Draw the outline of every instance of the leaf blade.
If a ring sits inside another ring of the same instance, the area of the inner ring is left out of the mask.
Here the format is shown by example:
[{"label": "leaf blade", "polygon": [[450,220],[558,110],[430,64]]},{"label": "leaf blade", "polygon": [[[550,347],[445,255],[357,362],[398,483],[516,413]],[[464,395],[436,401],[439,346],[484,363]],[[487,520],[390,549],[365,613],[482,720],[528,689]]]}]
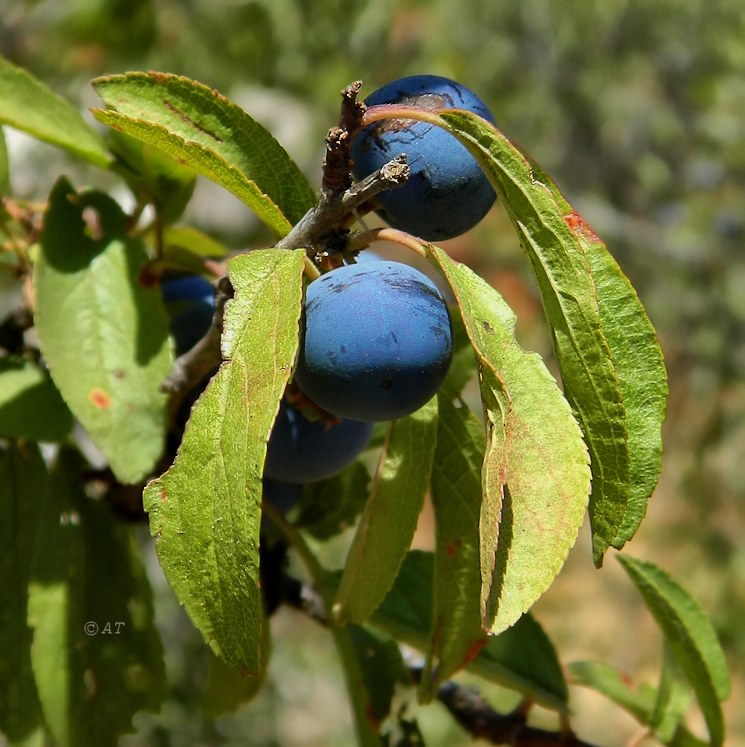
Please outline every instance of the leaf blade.
[{"label": "leaf blade", "polygon": [[0,56],[0,121],[46,142],[62,148],[102,168],[109,168],[113,160],[99,135],[69,103],[50,90],[47,86],[22,69]]},{"label": "leaf blade", "polygon": [[494,126],[469,113],[455,110],[442,112],[435,118],[465,145],[479,161],[493,184],[513,224],[536,277],[552,333],[567,398],[575,410],[590,451],[593,479],[590,512],[595,564],[600,565],[605,552],[620,533],[632,487],[627,415],[613,352],[606,337],[599,308],[597,291],[583,245],[567,222],[554,185],[528,157],[516,149]]},{"label": "leaf blade", "polygon": [[675,581],[666,573],[652,563],[619,554],[618,560],[642,596],[648,608],[660,627],[672,654],[691,684],[706,722],[712,743],[716,745],[723,745],[724,729],[721,702],[729,696],[730,682],[726,661],[714,629],[700,605]]},{"label": "leaf blade", "polygon": [[429,485],[437,425],[437,399],[434,398],[415,413],[392,423],[371,494],[367,501],[348,555],[333,610],[335,618],[359,623],[365,621],[377,607],[390,589],[411,543]]},{"label": "leaf blade", "polygon": [[514,339],[515,316],[494,289],[465,266],[452,261],[444,251],[432,246],[429,252],[453,290],[460,307],[464,323],[479,362],[481,389],[487,427],[487,442],[482,471],[483,499],[480,510],[481,602],[483,625],[494,635],[514,624],[551,584],[575,542],[582,522],[590,490],[588,459],[582,435],[565,399],[539,356],[525,352]]},{"label": "leaf blade", "polygon": [[284,236],[315,202],[315,195],[303,174],[272,135],[236,105],[206,86],[181,76],[159,73],[130,73],[99,78],[93,82],[93,87],[109,108],[92,112],[99,121],[160,148],[235,194],[246,204],[279,236]]},{"label": "leaf blade", "polygon": [[271,249],[242,254],[229,262],[229,273],[236,295],[227,305],[222,344],[224,362],[194,407],[177,458],[169,470],[146,486],[144,500],[161,565],[180,602],[216,654],[249,676],[259,677],[265,665],[263,612],[259,585],[258,552],[262,472],[268,438],[297,353],[304,253]]},{"label": "leaf blade", "polygon": [[44,498],[34,550],[27,619],[35,634],[30,655],[47,725],[59,745],[113,744],[121,734],[132,731],[132,718],[139,710],[157,710],[166,688],[160,640],[154,625],[151,592],[138,548],[128,528],[116,523],[107,507],[89,499],[84,493],[82,476],[83,462],[78,452],[63,450],[51,474],[53,486]]},{"label": "leaf blade", "polygon": [[[53,188],[41,240],[42,251],[35,265],[36,312],[35,317],[41,348],[53,379],[68,406],[109,460],[112,469],[121,481],[133,483],[145,476],[154,466],[164,446],[166,397],[159,389],[170,368],[172,355],[168,338],[167,318],[159,288],[145,288],[139,281],[139,270],[148,259],[143,243],[126,235],[126,218],[116,202],[104,193],[94,191],[77,193],[63,177]],[[92,228],[86,224],[86,218],[97,224]]]},{"label": "leaf blade", "polygon": [[36,441],[59,441],[65,438],[72,428],[73,420],[70,412],[47,372],[32,362],[11,356],[0,359],[0,435],[7,437],[20,437]]}]

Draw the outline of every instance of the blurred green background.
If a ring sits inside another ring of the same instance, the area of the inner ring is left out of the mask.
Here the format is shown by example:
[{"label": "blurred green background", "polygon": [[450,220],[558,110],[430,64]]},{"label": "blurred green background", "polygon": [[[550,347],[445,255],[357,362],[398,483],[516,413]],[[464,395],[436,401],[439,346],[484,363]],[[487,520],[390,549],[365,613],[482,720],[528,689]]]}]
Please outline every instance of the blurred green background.
[{"label": "blurred green background", "polygon": [[[502,129],[546,169],[606,242],[636,287],[657,329],[666,355],[671,387],[663,476],[647,518],[628,552],[657,562],[683,582],[708,610],[724,643],[733,670],[734,692],[726,707],[731,744],[745,743],[743,668],[745,644],[745,388],[745,6],[741,0],[571,0],[529,0],[495,3],[466,0],[68,0],[4,1],[0,15],[0,53],[33,72],[83,109],[97,104],[89,79],[106,73],[152,69],[180,73],[216,87],[269,127],[317,184],[326,130],[335,122],[341,87],[361,78],[367,91],[404,74],[427,72],[453,77],[475,90],[491,107]],[[344,745],[352,739],[339,674],[327,636],[289,611],[273,619],[276,642],[266,692],[236,714],[213,720],[192,705],[204,691],[210,660],[157,572],[153,572],[172,688],[161,715],[138,720],[139,732],[126,745]],[[635,681],[655,682],[660,652],[660,636],[611,556],[601,571],[593,570],[586,529],[555,586],[534,610],[556,644],[563,661],[594,658],[620,666]],[[514,235],[498,205],[480,227],[446,246],[495,285],[517,311],[520,341],[551,358],[537,295]],[[220,190],[201,183],[186,218],[238,248],[263,241],[262,233],[244,207]],[[59,173],[76,167],[52,150],[9,132],[12,155],[11,184],[16,195],[43,199]],[[573,694],[579,735],[605,745],[622,745],[636,733],[635,724],[599,699],[577,689]],[[436,706],[422,713],[425,734],[435,744],[470,743]]]}]

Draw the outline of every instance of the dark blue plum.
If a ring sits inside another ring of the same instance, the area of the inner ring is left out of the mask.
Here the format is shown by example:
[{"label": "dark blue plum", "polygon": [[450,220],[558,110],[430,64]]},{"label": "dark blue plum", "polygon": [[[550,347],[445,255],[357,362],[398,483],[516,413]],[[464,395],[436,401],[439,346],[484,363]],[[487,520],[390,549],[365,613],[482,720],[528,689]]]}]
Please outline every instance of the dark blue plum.
[{"label": "dark blue plum", "polygon": [[447,374],[452,356],[452,332],[447,306],[439,290],[427,276],[410,266],[395,262],[381,261],[344,266],[323,275],[307,287],[304,321],[304,330],[294,379],[304,393],[323,408],[340,417],[364,421],[383,421],[403,417],[417,410],[435,394]]},{"label": "dark blue plum", "polygon": [[[361,179],[374,172],[396,156],[405,153],[411,170],[410,177],[404,186],[383,192],[377,198],[380,206],[379,213],[390,225],[429,241],[445,240],[460,235],[475,226],[487,213],[495,201],[496,194],[479,165],[463,145],[443,129],[423,122],[393,119],[377,122],[363,129],[353,142],[353,172],[356,179]],[[431,110],[458,108],[473,112],[495,124],[494,117],[482,100],[464,86],[447,78],[430,75],[416,75],[390,82],[365,98],[366,105],[398,104]]]},{"label": "dark blue plum", "polygon": [[309,420],[297,409],[283,400],[268,443],[264,472],[264,478],[285,483],[301,484],[322,480],[339,472],[354,461],[367,445],[372,436],[373,424],[344,419],[338,425],[328,425],[320,420]]},{"label": "dark blue plum", "polygon": [[162,293],[170,318],[170,329],[175,341],[177,355],[181,355],[195,345],[208,331],[212,323],[215,307],[214,288],[204,277],[194,275],[165,280],[161,285]]}]

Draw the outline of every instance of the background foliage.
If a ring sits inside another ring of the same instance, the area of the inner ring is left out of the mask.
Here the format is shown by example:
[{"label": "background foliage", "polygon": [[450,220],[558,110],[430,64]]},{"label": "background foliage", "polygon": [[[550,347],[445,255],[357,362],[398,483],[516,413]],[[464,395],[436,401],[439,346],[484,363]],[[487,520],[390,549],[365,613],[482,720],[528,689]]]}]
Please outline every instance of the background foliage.
[{"label": "background foliage", "polygon": [[[338,90],[352,80],[363,78],[367,90],[404,73],[431,72],[462,80],[490,104],[502,129],[540,162],[605,240],[636,287],[660,335],[670,375],[671,390],[663,478],[632,550],[662,564],[686,584],[710,613],[730,655],[735,689],[726,707],[732,742],[745,738],[745,719],[736,705],[742,701],[744,585],[745,480],[738,461],[745,444],[745,337],[744,172],[745,168],[745,11],[737,0],[693,4],[677,0],[577,0],[571,4],[540,0],[500,4],[452,1],[226,0],[86,0],[26,2],[6,0],[0,24],[0,53],[42,78],[59,93],[85,107],[99,103],[88,83],[95,75],[152,68],[187,75],[219,89],[267,125],[317,183],[323,137],[338,111]],[[157,613],[164,635],[171,693],[160,717],[142,717],[140,738],[171,734],[171,744],[344,744],[348,726],[340,719],[317,718],[342,694],[326,638],[289,614],[273,621],[278,630],[299,628],[296,645],[275,649],[266,692],[237,716],[210,720],[187,706],[206,684],[210,663],[198,637],[156,575]],[[600,658],[634,672],[654,671],[659,649],[657,634],[616,563],[596,573],[587,562],[587,531],[554,588],[535,610],[565,658]],[[479,228],[447,246],[499,289],[517,312],[519,337],[550,360],[550,343],[542,322],[538,299],[506,217],[497,208]],[[200,181],[188,220],[235,246],[257,243],[263,230],[226,194]],[[58,153],[9,131],[14,193],[43,200],[58,173],[75,171]],[[601,740],[616,712],[578,690],[577,713],[590,712],[574,726],[589,739]],[[621,718],[617,728],[628,737],[633,723]],[[443,732],[442,743],[452,744],[459,732]],[[219,700],[220,690],[207,686],[207,697]],[[435,713],[429,728],[435,733],[441,726]]]}]

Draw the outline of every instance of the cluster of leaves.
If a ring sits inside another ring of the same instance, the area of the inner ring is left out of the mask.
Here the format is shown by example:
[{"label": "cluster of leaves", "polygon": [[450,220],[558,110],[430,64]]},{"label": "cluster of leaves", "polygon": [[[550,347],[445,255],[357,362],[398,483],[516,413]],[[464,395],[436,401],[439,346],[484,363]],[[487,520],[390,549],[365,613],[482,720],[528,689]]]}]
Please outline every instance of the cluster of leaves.
[{"label": "cluster of leaves", "polygon": [[[75,110],[22,70],[0,60],[0,120],[124,178],[135,196],[136,209],[128,214],[109,194],[58,179],[40,216],[33,206],[4,201],[2,263],[22,286],[23,296],[0,361],[0,434],[6,444],[0,459],[3,523],[6,576],[18,582],[4,588],[1,667],[8,694],[0,726],[13,742],[50,732],[59,744],[105,743],[127,729],[132,713],[158,704],[164,682],[145,574],[129,535],[110,509],[132,490],[143,498],[162,569],[191,619],[218,657],[260,685],[268,657],[268,631],[259,557],[262,534],[261,480],[267,440],[297,354],[305,269],[324,247],[287,245],[287,236],[317,202],[315,192],[278,141],[238,106],[194,81],[170,75],[137,73],[97,79],[93,85],[106,106],[93,114],[114,132],[107,143]],[[634,537],[659,474],[667,379],[655,334],[632,287],[602,243],[545,173],[494,127],[465,112],[425,112],[400,108],[391,115],[425,119],[461,140],[480,162],[501,198],[534,272],[552,334],[563,387],[559,387],[539,356],[525,352],[514,338],[515,316],[498,293],[470,269],[412,236],[401,239],[432,262],[452,291],[459,346],[450,376],[436,397],[417,413],[388,425],[372,482],[360,462],[340,475],[306,489],[299,512],[287,519],[265,506],[277,534],[300,555],[320,596],[347,678],[360,744],[380,744],[379,727],[390,720],[403,730],[406,715],[392,712],[394,683],[412,680],[395,642],[404,642],[423,654],[418,696],[426,703],[463,667],[522,693],[529,700],[566,715],[569,690],[555,653],[529,609],[555,579],[589,510],[595,564]],[[699,606],[663,571],[644,561],[618,556],[665,635],[667,650],[659,687],[632,692],[615,671],[596,665],[573,665],[571,678],[605,693],[668,744],[698,744],[682,724],[692,689],[707,722],[711,744],[723,744],[721,702],[728,693],[727,671],[715,635]],[[176,457],[167,447],[173,408],[161,386],[174,364],[167,317],[156,279],[165,268],[205,271],[205,257],[222,262],[232,293],[219,320],[221,365],[194,406]],[[213,180],[240,198],[284,244],[234,255],[196,231],[175,224],[188,202],[197,173]],[[322,568],[312,543],[359,519],[343,570]],[[435,511],[436,549],[432,554],[409,551],[419,512],[428,493]],[[125,622],[126,634],[111,651],[85,627],[101,619]],[[477,374],[484,418],[467,407],[461,392]],[[94,470],[82,457],[91,442],[103,456],[106,468]],[[148,205],[156,216],[149,225],[140,219]],[[39,442],[59,445],[42,453]]]}]

